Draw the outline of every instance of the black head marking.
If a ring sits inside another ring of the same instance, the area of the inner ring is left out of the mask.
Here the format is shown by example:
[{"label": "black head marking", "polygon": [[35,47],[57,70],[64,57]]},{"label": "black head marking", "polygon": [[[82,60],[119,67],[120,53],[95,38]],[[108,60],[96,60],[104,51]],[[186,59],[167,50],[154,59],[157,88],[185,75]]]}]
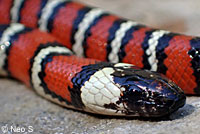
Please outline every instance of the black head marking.
[{"label": "black head marking", "polygon": [[134,114],[138,114],[142,116],[160,116],[168,114],[176,110],[181,107],[185,104],[185,96],[181,89],[172,82],[165,77],[157,73],[139,69],[139,68],[133,66],[133,67],[128,68],[120,67],[114,67],[114,72],[112,75],[115,83],[119,84],[123,89],[121,95],[118,102],[116,102],[120,104],[120,103],[124,104],[126,110],[128,110],[124,112],[129,115]]}]

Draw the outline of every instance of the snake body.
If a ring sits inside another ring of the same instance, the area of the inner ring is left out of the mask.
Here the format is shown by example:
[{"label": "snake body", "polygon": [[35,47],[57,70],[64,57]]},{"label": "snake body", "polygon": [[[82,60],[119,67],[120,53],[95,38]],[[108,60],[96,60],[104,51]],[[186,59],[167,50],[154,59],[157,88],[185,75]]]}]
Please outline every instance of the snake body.
[{"label": "snake body", "polygon": [[161,73],[165,75],[183,89],[186,94],[200,94],[200,42],[200,38],[183,35],[169,32],[169,31],[153,29],[129,20],[124,19],[114,15],[112,15],[98,8],[92,8],[76,2],[63,0],[0,0],[0,23],[4,24],[8,24],[11,22],[16,22],[21,23],[29,27],[36,28],[37,26],[40,30],[48,32],[58,39],[70,49],[71,49],[79,56],[83,56],[96,59],[103,61],[107,61],[115,63],[120,62],[130,63],[139,67]]},{"label": "snake body", "polygon": [[101,62],[97,60],[81,58],[76,56],[67,48],[60,43],[60,41],[47,33],[34,29],[28,28],[21,24],[15,23],[8,25],[0,25],[0,38],[1,46],[0,57],[1,55],[0,74],[6,76],[10,76],[15,78],[34,88],[37,93],[46,98],[54,102],[67,107],[94,113],[110,115],[129,116],[158,117],[169,114],[181,107],[185,104],[185,96],[180,88],[171,81],[155,72],[151,72],[146,70],[142,70],[130,64],[120,63],[113,63]]},{"label": "snake body", "polygon": [[[0,28],[2,34],[1,41],[2,54],[4,58],[1,61],[1,75],[9,75],[18,79],[31,86],[41,95],[55,102],[68,107],[95,113],[114,115],[151,116],[162,116],[170,113],[176,110],[185,103],[185,97],[179,88],[180,86],[186,94],[200,94],[200,38],[173,33],[163,30],[153,29],[129,20],[124,19],[106,12],[98,8],[92,8],[73,1],[59,0],[0,0],[0,23],[2,24]],[[172,82],[158,73],[141,70],[134,66],[164,74],[178,85],[178,87]],[[97,60],[84,59],[74,56],[70,50],[80,57],[92,58]],[[105,84],[101,77],[107,80],[110,87]],[[10,33],[4,36],[7,38],[2,38],[5,32]],[[16,24],[4,25],[12,22]],[[131,63],[133,66],[123,63]],[[95,80],[99,81],[94,85]],[[26,46],[28,43],[33,45]],[[38,28],[42,31],[40,31],[34,28]],[[104,62],[108,61],[112,63]]]}]

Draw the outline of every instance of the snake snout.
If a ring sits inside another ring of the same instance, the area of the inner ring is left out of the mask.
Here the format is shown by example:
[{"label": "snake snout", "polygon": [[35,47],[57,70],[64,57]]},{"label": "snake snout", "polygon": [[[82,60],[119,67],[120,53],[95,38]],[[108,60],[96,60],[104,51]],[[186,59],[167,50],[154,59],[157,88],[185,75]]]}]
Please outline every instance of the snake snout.
[{"label": "snake snout", "polygon": [[[144,106],[146,110],[144,113],[144,116],[147,116],[158,117],[167,115],[177,110],[185,104],[186,98],[184,94],[179,87],[170,85],[172,84],[175,85],[174,83],[170,82],[166,83],[155,80],[155,81],[150,84],[148,88],[148,93],[149,93],[146,97],[145,101]],[[169,83],[171,84],[168,84]]]},{"label": "snake snout", "polygon": [[148,111],[154,116],[162,116],[167,115],[179,109],[179,108],[184,106],[186,99],[186,97],[182,90],[174,83],[163,76],[161,76],[163,77],[158,79],[160,80],[155,80],[155,82],[151,83],[149,87],[149,88],[153,89],[152,91],[156,92],[155,96],[152,92],[153,95],[149,98],[154,98],[155,103],[156,111],[154,112],[150,110]]},{"label": "snake snout", "polygon": [[121,69],[121,71],[123,75],[118,75],[121,73],[117,73],[113,74],[116,82],[124,88],[120,101],[124,104],[127,110],[126,113],[129,115],[139,115],[145,117],[158,117],[165,116],[177,110],[185,104],[186,98],[182,90],[171,81],[157,73],[152,72],[135,68],[126,68],[125,70]]}]

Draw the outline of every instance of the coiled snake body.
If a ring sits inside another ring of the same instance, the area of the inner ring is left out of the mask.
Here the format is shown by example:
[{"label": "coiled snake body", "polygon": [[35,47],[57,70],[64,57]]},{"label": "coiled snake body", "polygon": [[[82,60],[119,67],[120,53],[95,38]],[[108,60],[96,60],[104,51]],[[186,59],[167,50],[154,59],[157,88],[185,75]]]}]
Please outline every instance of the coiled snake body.
[{"label": "coiled snake body", "polygon": [[[41,95],[55,102],[68,107],[95,113],[111,115],[150,116],[163,116],[172,112],[185,104],[185,97],[179,86],[188,94],[200,94],[200,38],[182,35],[163,30],[153,29],[119,17],[110,14],[98,8],[91,8],[77,2],[62,0],[0,0],[0,32],[1,30],[0,39],[1,46],[0,57],[0,68],[1,75],[6,75],[14,77],[33,87]],[[134,66],[158,72],[167,76],[171,81],[155,72],[152,72],[140,69]],[[97,60],[78,58],[83,57],[92,58]],[[78,57],[74,56],[70,49],[71,49]],[[179,87],[176,86],[172,81],[174,81]],[[113,62],[108,63],[104,61]],[[134,65],[124,63],[130,63]]]}]

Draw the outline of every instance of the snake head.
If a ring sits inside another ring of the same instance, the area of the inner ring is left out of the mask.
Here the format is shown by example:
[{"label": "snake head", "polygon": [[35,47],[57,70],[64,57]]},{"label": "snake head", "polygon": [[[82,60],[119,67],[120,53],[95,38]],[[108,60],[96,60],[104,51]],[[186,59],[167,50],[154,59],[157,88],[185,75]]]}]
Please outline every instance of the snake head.
[{"label": "snake head", "polygon": [[114,79],[115,83],[120,85],[120,89],[123,88],[123,91],[121,92],[121,96],[118,102],[117,101],[118,104],[123,103],[124,106],[128,115],[132,115],[137,114],[140,116],[147,117],[158,117],[167,115],[175,111],[179,108],[183,106],[185,104],[186,98],[182,90],[174,83],[170,80],[165,77],[165,76],[158,73],[146,70],[142,70],[134,66],[129,66],[129,67],[117,65],[119,66],[115,68],[115,72],[112,74]]},{"label": "snake head", "polygon": [[128,64],[121,63],[115,64],[107,63],[102,63],[98,65],[91,65],[90,71],[92,68],[95,70],[97,66],[101,66],[99,70],[91,76],[89,81],[87,81],[81,90],[81,96],[82,100],[86,107],[85,111],[102,114],[111,115],[128,116],[157,117],[164,116],[169,114],[181,107],[185,104],[186,98],[182,90],[171,81],[166,78],[166,77],[154,72],[149,71],[140,69],[132,65]]}]

